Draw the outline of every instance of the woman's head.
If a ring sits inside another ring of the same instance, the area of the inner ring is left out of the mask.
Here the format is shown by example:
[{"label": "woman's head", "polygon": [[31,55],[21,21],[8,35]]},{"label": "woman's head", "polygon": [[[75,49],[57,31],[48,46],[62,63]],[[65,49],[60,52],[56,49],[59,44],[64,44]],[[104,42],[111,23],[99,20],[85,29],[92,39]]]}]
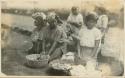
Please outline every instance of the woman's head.
[{"label": "woman's head", "polygon": [[32,17],[35,21],[34,22],[36,26],[40,26],[46,23],[46,15],[42,12],[37,12],[33,14],[32,13]]},{"label": "woman's head", "polygon": [[76,15],[80,12],[79,11],[78,7],[74,6],[71,8],[71,11],[73,15]]},{"label": "woman's head", "polygon": [[56,17],[56,13],[54,12],[49,12],[47,16],[47,22],[49,23],[50,27],[55,27],[57,23]]},{"label": "woman's head", "polygon": [[97,22],[97,18],[94,14],[91,14],[87,15],[85,19],[85,23],[88,29],[92,29],[96,24]]},{"label": "woman's head", "polygon": [[107,10],[103,7],[98,6],[96,7],[95,8],[95,13],[96,11],[99,15],[106,14],[107,14]]},{"label": "woman's head", "polygon": [[110,17],[108,25],[110,27],[114,27],[118,26],[120,19],[119,20],[119,15],[116,13],[111,13],[109,19]]}]

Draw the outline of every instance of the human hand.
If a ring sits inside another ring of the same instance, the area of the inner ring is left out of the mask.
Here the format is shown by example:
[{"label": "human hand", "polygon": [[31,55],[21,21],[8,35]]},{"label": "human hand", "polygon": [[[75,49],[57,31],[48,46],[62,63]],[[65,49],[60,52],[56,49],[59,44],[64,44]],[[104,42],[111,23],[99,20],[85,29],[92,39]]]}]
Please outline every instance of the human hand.
[{"label": "human hand", "polygon": [[61,39],[60,38],[59,43],[64,43],[62,42],[68,43],[70,41],[67,39]]},{"label": "human hand", "polygon": [[75,22],[70,22],[70,24],[74,25],[78,23]]},{"label": "human hand", "polygon": [[72,40],[73,40],[73,38],[71,36],[67,39]]},{"label": "human hand", "polygon": [[64,42],[64,39],[61,39],[57,42],[62,43]]}]

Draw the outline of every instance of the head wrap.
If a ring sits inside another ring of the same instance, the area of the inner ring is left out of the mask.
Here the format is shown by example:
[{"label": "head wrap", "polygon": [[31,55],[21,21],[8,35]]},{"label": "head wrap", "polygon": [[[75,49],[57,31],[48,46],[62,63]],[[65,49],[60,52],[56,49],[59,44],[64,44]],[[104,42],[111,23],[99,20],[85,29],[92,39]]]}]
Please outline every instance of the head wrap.
[{"label": "head wrap", "polygon": [[48,23],[49,22],[53,23],[51,22],[57,22],[56,17],[56,13],[54,12],[49,12],[47,16]]},{"label": "head wrap", "polygon": [[44,21],[46,19],[46,15],[42,12],[37,12],[33,14],[32,13],[32,18],[35,19],[38,17],[41,17]]},{"label": "head wrap", "polygon": [[47,16],[48,19],[55,19],[56,17],[56,13],[54,12],[49,12]]}]

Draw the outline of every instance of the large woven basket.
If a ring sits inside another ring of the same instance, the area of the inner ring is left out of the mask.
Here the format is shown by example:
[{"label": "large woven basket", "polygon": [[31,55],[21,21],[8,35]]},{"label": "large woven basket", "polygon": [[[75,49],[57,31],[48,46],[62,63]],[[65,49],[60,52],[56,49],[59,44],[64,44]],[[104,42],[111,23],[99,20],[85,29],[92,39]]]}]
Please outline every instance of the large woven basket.
[{"label": "large woven basket", "polygon": [[32,67],[38,68],[39,67],[43,67],[48,65],[49,56],[45,55],[41,55],[42,56],[46,57],[46,58],[38,60],[39,59],[36,59],[40,57],[40,54],[30,54],[32,55],[27,55],[26,58],[26,62],[27,60],[26,64],[27,66]]}]

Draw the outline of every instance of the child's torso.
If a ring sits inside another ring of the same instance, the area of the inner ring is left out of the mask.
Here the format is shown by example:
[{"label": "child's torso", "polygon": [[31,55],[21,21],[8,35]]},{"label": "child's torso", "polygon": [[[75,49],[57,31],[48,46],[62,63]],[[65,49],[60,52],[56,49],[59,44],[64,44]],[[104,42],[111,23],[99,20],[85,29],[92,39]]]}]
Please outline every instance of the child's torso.
[{"label": "child's torso", "polygon": [[80,32],[80,44],[81,46],[94,47],[95,43],[95,28],[91,29],[92,30],[85,28],[84,28],[80,30],[81,34]]}]

